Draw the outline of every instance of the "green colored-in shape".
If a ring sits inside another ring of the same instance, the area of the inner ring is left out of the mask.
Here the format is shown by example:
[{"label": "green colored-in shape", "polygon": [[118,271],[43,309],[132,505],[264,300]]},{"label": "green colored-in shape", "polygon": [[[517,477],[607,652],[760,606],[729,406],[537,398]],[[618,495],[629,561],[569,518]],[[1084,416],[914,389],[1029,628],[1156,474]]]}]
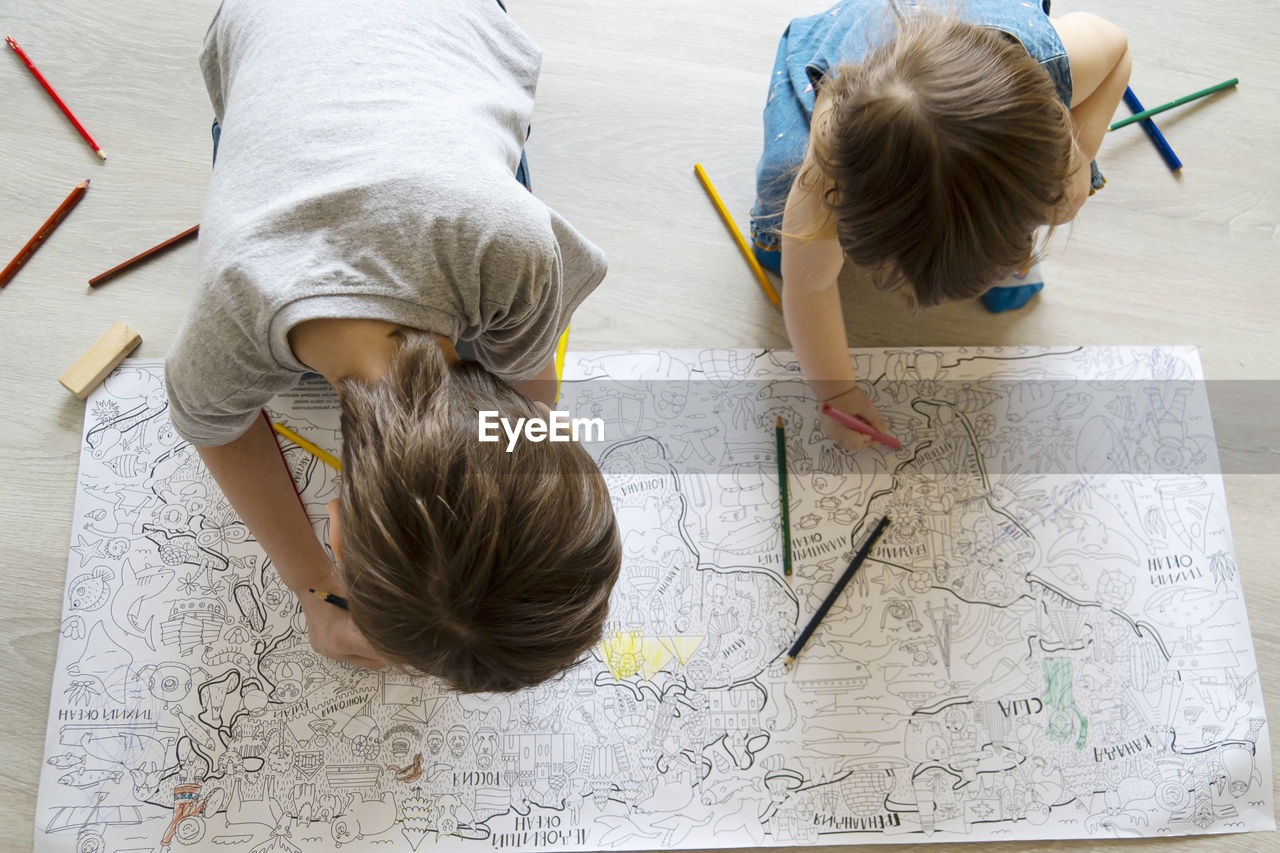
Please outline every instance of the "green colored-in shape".
[{"label": "green colored-in shape", "polygon": [[1075,744],[1076,749],[1083,749],[1087,739],[1088,721],[1074,702],[1070,658],[1046,658],[1043,663],[1045,686],[1043,701],[1050,710],[1049,723],[1046,733],[1051,740],[1064,744],[1078,727],[1078,734]]}]

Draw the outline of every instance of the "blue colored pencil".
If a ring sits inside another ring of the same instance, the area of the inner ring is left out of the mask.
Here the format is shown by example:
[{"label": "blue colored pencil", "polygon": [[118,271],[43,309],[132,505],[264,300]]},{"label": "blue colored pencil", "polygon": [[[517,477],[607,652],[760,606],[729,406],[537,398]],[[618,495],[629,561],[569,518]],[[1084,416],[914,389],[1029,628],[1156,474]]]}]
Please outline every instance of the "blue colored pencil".
[{"label": "blue colored pencil", "polygon": [[872,548],[890,522],[889,517],[884,515],[856,553],[843,574],[837,581],[799,636],[790,648],[784,662],[785,669],[790,670],[796,658],[814,632],[859,568],[866,560]]},{"label": "blue colored pencil", "polygon": [[[1178,172],[1183,165],[1159,129],[1151,118],[1146,118],[1141,120],[1140,124],[1172,172]],[[1131,89],[1127,87],[1123,96],[1126,104],[1134,114],[1144,112],[1144,108]]]}]

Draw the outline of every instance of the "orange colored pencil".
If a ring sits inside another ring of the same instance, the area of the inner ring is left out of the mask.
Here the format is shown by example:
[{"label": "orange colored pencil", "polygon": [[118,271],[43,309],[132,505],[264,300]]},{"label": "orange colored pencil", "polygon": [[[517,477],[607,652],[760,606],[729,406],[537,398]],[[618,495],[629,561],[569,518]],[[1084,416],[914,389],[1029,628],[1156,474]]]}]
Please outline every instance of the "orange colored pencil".
[{"label": "orange colored pencil", "polygon": [[88,284],[92,287],[98,286],[117,274],[154,255],[198,233],[199,226],[196,225],[165,241],[127,260],[105,272],[89,280]]},{"label": "orange colored pencil", "polygon": [[21,250],[0,273],[0,288],[4,287],[69,213],[79,202],[85,193],[90,181],[87,179],[75,187],[68,196]]},{"label": "orange colored pencil", "polygon": [[45,90],[99,157],[105,161],[106,155],[59,95],[22,49],[12,37],[6,37],[6,42],[25,64],[30,72]]}]

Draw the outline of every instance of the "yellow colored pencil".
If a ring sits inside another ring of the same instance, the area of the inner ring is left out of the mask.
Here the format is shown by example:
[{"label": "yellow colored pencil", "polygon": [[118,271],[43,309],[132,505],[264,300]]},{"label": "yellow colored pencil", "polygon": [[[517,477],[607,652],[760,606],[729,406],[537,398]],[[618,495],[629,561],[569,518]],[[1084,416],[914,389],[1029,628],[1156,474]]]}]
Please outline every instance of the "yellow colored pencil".
[{"label": "yellow colored pencil", "polygon": [[272,426],[275,431],[337,470],[342,471],[342,463],[337,457],[304,438],[290,429],[279,423],[273,423]]},{"label": "yellow colored pencil", "polygon": [[556,400],[558,403],[559,397],[564,363],[567,351],[570,330],[570,326],[566,326],[566,328],[558,342],[554,360],[556,377]]},{"label": "yellow colored pencil", "polygon": [[752,270],[768,298],[775,307],[780,308],[780,299],[770,280],[757,260],[701,164],[695,164],[695,173],[717,210],[743,256]]}]

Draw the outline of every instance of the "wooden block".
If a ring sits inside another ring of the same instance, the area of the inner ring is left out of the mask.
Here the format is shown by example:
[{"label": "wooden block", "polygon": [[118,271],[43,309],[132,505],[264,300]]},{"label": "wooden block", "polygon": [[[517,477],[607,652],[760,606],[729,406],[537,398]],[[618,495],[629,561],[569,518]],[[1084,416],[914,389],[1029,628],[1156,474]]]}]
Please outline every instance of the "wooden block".
[{"label": "wooden block", "polygon": [[59,382],[79,399],[84,400],[106,377],[111,371],[141,343],[140,334],[122,322],[118,321],[60,377]]}]

